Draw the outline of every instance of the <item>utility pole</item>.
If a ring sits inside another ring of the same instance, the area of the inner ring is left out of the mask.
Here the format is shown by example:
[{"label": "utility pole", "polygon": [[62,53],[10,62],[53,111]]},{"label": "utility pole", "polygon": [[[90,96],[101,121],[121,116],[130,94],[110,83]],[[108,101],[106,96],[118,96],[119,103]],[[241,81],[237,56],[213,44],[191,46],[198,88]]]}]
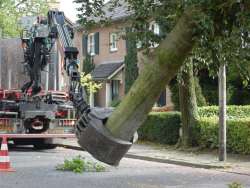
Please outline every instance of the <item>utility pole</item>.
[{"label": "utility pole", "polygon": [[219,70],[219,161],[226,161],[227,156],[226,143],[226,103],[226,68],[225,64],[221,64]]}]

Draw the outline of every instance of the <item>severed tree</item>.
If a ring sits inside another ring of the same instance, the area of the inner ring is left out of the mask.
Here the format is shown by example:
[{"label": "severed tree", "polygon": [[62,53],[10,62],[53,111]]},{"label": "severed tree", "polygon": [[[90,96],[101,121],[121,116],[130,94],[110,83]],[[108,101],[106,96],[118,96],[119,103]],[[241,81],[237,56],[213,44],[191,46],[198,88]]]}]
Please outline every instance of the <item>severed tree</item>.
[{"label": "severed tree", "polygon": [[[190,127],[194,122],[197,116],[194,92],[194,87],[192,75],[192,65],[186,65],[193,53],[198,48],[206,48],[206,41],[211,40],[216,40],[220,37],[230,36],[230,31],[237,31],[238,34],[245,33],[249,36],[249,29],[245,26],[249,24],[250,1],[246,0],[160,0],[127,0],[121,1],[117,0],[113,0],[111,9],[124,3],[128,4],[128,11],[132,12],[132,16],[127,19],[133,29],[133,34],[136,35],[137,40],[141,42],[144,50],[139,53],[139,60],[145,64],[144,68],[131,88],[129,92],[118,107],[109,118],[106,124],[107,128],[114,137],[129,141],[131,140],[135,132],[142,124],[146,119],[154,104],[162,91],[169,82],[179,71],[182,66],[187,66],[186,75],[183,76],[186,82],[192,88],[182,88],[188,98],[182,101],[182,115],[183,129],[184,139],[188,146],[190,140]],[[79,18],[79,23],[86,27],[95,27],[96,24],[102,24],[109,22],[109,18],[105,17],[105,13],[102,9],[105,3],[101,0],[75,0],[75,2],[81,4]],[[149,24],[153,19],[160,24],[166,35],[156,36],[149,29]],[[155,42],[159,44],[158,47],[152,49],[150,46]],[[217,50],[212,46],[207,46],[207,49]],[[96,22],[96,17],[101,18]],[[241,39],[241,36],[236,39]]]}]

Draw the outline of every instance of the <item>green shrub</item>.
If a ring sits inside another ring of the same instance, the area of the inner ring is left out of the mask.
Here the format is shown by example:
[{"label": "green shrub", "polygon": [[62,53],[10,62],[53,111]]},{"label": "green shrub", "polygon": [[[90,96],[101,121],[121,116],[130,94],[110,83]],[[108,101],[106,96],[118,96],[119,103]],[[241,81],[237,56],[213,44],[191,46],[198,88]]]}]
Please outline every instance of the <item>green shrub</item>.
[{"label": "green shrub", "polygon": [[[227,121],[227,147],[228,151],[236,153],[249,154],[250,154],[250,118],[245,118],[243,119],[231,119]],[[206,148],[218,148],[218,129],[219,131],[218,118],[200,118],[198,121],[196,128],[196,139],[199,146]]]},{"label": "green shrub", "polygon": [[[232,106],[227,106],[227,115],[228,119],[243,118],[250,117],[250,105],[241,106],[231,105]],[[219,112],[219,110],[218,106],[208,106],[204,107],[199,107],[198,109],[198,113],[200,117],[209,117],[218,116]]]},{"label": "green shrub", "polygon": [[150,113],[145,123],[138,129],[139,138],[143,140],[146,140],[163,144],[176,144],[178,140],[179,136],[179,129],[181,125],[180,114],[179,112],[152,112],[154,113]]},{"label": "green shrub", "polygon": [[236,182],[234,182],[230,184],[227,186],[230,188],[243,188],[243,187],[240,183]]},{"label": "green shrub", "polygon": [[105,171],[105,166],[101,165],[101,164],[86,160],[85,158],[81,156],[78,156],[72,159],[73,160],[68,160],[66,159],[63,164],[60,164],[56,166],[57,171],[58,170],[65,171],[72,171],[76,173],[89,172],[101,172]]},{"label": "green shrub", "polygon": [[[138,131],[139,137],[141,139],[163,144],[176,144],[179,138],[179,129],[181,126],[181,116],[179,112],[153,112],[155,113],[150,113],[145,123],[140,127]],[[227,121],[227,148],[229,152],[245,154],[250,154],[250,118],[235,118],[236,116],[243,117],[248,115],[248,111],[250,108],[250,106],[240,106],[238,110],[235,106],[229,106],[228,109],[230,117]],[[200,116],[195,127],[194,133],[195,141],[202,148],[209,148],[213,149],[218,148],[218,133],[219,127],[218,122],[218,118],[216,115],[218,107],[214,106],[209,107],[205,107],[199,108],[199,112]]]}]

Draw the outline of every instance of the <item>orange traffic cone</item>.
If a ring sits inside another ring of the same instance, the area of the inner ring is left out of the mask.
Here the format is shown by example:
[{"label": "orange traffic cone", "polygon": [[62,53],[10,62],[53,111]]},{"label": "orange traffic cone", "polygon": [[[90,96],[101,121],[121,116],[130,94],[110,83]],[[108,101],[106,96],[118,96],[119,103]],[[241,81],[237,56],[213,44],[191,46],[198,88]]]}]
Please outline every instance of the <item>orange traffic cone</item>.
[{"label": "orange traffic cone", "polygon": [[2,139],[2,141],[0,153],[0,172],[14,172],[15,170],[11,168],[10,164],[10,160],[8,152],[8,147],[7,140],[6,136],[3,136]]}]

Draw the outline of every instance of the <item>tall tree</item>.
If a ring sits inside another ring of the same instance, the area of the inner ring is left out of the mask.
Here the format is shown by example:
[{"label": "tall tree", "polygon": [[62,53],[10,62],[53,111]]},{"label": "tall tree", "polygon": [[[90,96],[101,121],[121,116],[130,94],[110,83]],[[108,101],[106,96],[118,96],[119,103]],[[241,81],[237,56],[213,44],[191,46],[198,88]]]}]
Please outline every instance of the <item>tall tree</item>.
[{"label": "tall tree", "polygon": [[93,62],[93,58],[89,55],[86,55],[86,57],[83,62],[83,70],[82,70],[85,74],[89,74],[93,69],[94,71],[95,66]]},{"label": "tall tree", "polygon": [[182,125],[182,131],[181,144],[185,147],[192,146],[193,144],[193,134],[192,134],[196,124],[198,117],[197,102],[195,88],[195,82],[193,70],[193,62],[191,61],[184,66],[183,65],[181,72],[178,74],[180,74],[179,87],[179,98],[181,115]]}]

